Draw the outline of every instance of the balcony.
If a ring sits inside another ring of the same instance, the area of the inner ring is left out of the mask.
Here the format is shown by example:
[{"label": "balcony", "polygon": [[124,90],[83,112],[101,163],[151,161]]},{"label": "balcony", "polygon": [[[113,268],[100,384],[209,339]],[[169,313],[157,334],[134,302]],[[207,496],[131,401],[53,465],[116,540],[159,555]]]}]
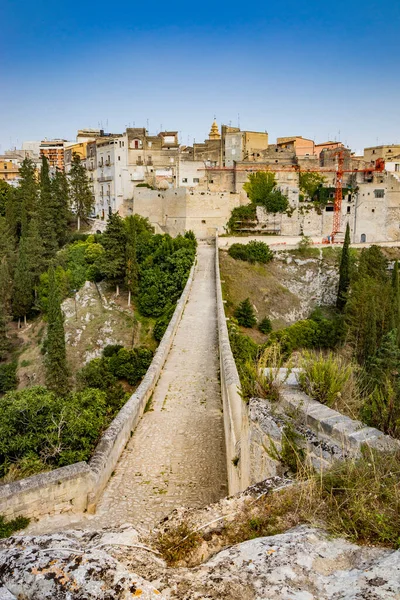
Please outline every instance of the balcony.
[{"label": "balcony", "polygon": [[113,180],[113,177],[110,175],[106,175],[108,176],[101,176],[97,178],[97,181],[102,183],[105,182],[109,182]]}]

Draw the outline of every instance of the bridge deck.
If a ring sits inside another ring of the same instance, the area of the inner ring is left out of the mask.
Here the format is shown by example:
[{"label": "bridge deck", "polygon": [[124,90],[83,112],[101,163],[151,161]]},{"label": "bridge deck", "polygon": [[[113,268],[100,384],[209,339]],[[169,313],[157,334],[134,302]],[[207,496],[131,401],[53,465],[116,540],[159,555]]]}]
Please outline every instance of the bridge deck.
[{"label": "bridge deck", "polygon": [[219,368],[217,338],[214,247],[200,244],[198,251],[198,262],[190,295],[172,347],[154,393],[150,410],[146,412],[122,455],[115,471],[98,505],[94,519],[104,525],[130,523],[149,527],[178,506],[198,507],[217,500],[227,494],[227,483],[221,398],[218,374]]}]

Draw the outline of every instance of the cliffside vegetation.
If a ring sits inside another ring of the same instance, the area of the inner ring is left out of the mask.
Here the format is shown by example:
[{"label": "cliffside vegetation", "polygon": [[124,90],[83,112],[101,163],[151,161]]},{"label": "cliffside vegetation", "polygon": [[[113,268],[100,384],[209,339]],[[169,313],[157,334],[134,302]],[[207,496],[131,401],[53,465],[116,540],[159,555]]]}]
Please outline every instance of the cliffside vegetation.
[{"label": "cliffside vegetation", "polygon": [[[78,158],[73,163],[74,168],[69,181],[63,173],[50,174],[45,157],[38,180],[32,162],[26,160],[22,165],[20,186],[2,191],[2,215],[0,219],[0,477],[10,480],[89,458],[100,436],[142,378],[151,362],[154,348],[164,332],[186,282],[196,252],[196,241],[192,233],[172,239],[169,235],[155,235],[148,221],[136,215],[123,219],[117,214],[111,215],[104,234],[92,235],[74,232],[71,227],[74,220],[71,209],[83,219],[91,208]],[[103,343],[103,352],[86,350],[87,359],[71,360],[71,354],[77,354],[86,329],[97,335],[112,336],[113,312],[117,315],[115,322],[130,320],[128,335],[124,334],[127,346]],[[72,314],[68,319],[68,338],[75,347],[72,353],[66,342],[63,301],[72,306]],[[141,324],[156,325],[153,339],[141,334]],[[100,315],[98,320],[91,306],[99,302],[107,319]],[[86,281],[95,291],[97,299],[81,290]],[[111,304],[99,286],[116,293]],[[82,306],[77,305],[76,294],[82,296]],[[27,376],[18,381],[21,371]]]},{"label": "cliffside vegetation", "polygon": [[[292,267],[274,265],[275,260],[267,265],[256,264],[241,267],[244,263],[237,259],[231,269],[231,259],[221,252],[221,269],[228,314],[232,316],[230,330],[233,349],[245,391],[252,392],[251,375],[258,370],[253,366],[266,347],[278,344],[282,355],[304,369],[300,382],[306,392],[320,401],[400,439],[400,295],[398,261],[389,262],[384,251],[376,245],[355,254],[349,247],[348,231],[343,248],[335,259],[336,281],[330,305],[311,307],[308,317],[282,327],[278,319],[272,319],[273,330],[261,338],[260,328],[255,329],[256,324],[282,310],[282,298],[290,294],[279,289],[276,274]],[[322,252],[320,261],[314,260],[318,276],[327,268],[331,268],[329,255],[325,258]],[[231,271],[240,276],[239,269],[247,271],[239,289],[231,276]],[[238,330],[237,325],[243,325],[244,329]],[[295,300],[289,310],[296,306]],[[252,309],[253,319],[249,316]]]},{"label": "cliffside vegetation", "polygon": [[251,203],[248,205],[234,208],[227,225],[228,230],[232,232],[255,227],[256,215],[256,206],[262,206],[268,213],[281,213],[286,212],[289,208],[289,202],[287,197],[282,193],[278,187],[274,173],[268,171],[264,172],[260,171],[249,175],[248,180],[243,187],[246,192]]}]

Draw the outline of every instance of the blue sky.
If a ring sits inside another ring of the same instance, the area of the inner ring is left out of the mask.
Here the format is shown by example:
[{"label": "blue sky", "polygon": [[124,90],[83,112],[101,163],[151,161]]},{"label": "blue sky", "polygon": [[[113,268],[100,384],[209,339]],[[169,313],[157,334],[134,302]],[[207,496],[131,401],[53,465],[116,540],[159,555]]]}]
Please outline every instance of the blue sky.
[{"label": "blue sky", "polygon": [[182,143],[204,140],[215,114],[219,123],[239,123],[242,129],[269,131],[271,143],[277,136],[300,135],[322,141],[339,137],[357,151],[370,144],[400,142],[400,1],[392,0],[385,4],[374,0],[337,0],[333,2],[281,0],[234,4],[226,1],[193,3],[180,1],[159,2],[71,0],[67,3],[44,0],[1,0],[0,5],[0,151],[28,140],[56,137],[74,139],[78,128],[102,126],[109,131],[121,133],[127,125],[148,126],[151,132],[167,129],[179,129]]}]

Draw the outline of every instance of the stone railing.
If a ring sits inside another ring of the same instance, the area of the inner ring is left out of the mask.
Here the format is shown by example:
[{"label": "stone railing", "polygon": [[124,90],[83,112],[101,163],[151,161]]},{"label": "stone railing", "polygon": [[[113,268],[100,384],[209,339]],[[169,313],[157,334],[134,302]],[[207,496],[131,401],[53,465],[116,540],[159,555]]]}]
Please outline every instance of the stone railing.
[{"label": "stone railing", "polygon": [[241,387],[237,368],[233,356],[230,344],[222,295],[219,264],[218,247],[218,233],[216,239],[216,257],[215,264],[216,280],[217,314],[220,361],[220,373],[224,420],[225,439],[227,460],[228,484],[229,493],[233,494],[243,490],[248,486],[249,478],[248,450],[247,437],[247,425],[248,421],[246,405],[241,396]]},{"label": "stone railing", "polygon": [[249,431],[250,479],[252,484],[269,477],[282,474],[282,464],[276,458],[276,451],[281,452],[285,426],[289,426],[299,435],[297,445],[304,450],[307,461],[318,471],[329,468],[334,460],[360,456],[362,447],[368,447],[375,450],[393,452],[400,450],[400,442],[384,434],[380,431],[348,417],[316,401],[300,390],[297,381],[296,373],[292,373],[281,389],[280,400],[272,405],[266,400],[254,398],[249,401]]},{"label": "stone railing", "polygon": [[158,347],[148,371],[137,389],[117,415],[101,438],[89,463],[83,462],[77,463],[0,486],[0,514],[4,514],[9,520],[18,516],[38,518],[48,515],[70,512],[95,511],[96,504],[113,471],[124,448],[141,417],[147,402],[152,394],[170,349],[187,301],[193,281],[195,265],[193,265],[183,292],[166,331]]}]

